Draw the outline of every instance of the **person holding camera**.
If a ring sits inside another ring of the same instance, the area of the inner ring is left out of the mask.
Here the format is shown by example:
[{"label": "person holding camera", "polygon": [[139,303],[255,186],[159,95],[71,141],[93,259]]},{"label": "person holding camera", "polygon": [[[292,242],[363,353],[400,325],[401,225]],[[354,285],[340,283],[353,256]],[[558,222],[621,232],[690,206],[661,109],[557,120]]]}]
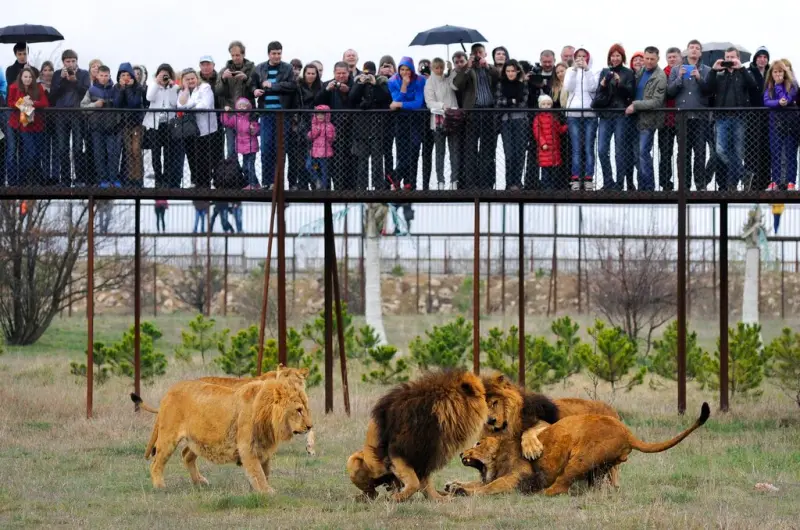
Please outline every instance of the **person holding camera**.
[{"label": "person holding camera", "polygon": [[150,149],[155,182],[155,187],[180,188],[181,180],[180,161],[183,155],[183,151],[176,141],[170,138],[168,122],[175,117],[174,112],[167,112],[177,108],[178,90],[174,82],[175,73],[171,65],[165,63],[158,66],[154,82],[147,89],[146,98],[150,103],[149,112],[145,115],[144,122],[146,143]]},{"label": "person holding camera", "polygon": [[[710,90],[715,95],[715,108],[748,108],[751,104],[751,91],[755,90],[756,81],[740,61],[739,52],[735,47],[729,47],[725,52],[724,59],[717,60],[712,67],[707,80]],[[716,149],[718,164],[725,166],[727,174],[727,182],[718,182],[718,187],[728,190],[735,190],[744,175],[743,161],[745,132],[745,120],[737,111],[715,112],[716,140]]]},{"label": "person holding camera", "polygon": [[[626,180],[632,183],[634,160],[633,137],[630,130],[633,126],[632,119],[624,114],[623,110],[631,104],[635,93],[634,84],[634,72],[625,66],[626,60],[626,52],[620,44],[613,44],[609,50],[607,57],[607,67],[601,71],[596,96],[592,104],[593,109],[609,109],[605,112],[599,112],[598,139],[598,156],[603,176],[604,188],[610,190],[622,190]],[[615,153],[616,179],[611,166],[611,142],[614,137]]]},{"label": "person holding camera", "polygon": [[[351,190],[355,189],[356,182],[352,176],[357,165],[357,159],[352,152],[352,140],[353,136],[352,123],[352,117],[349,113],[332,112],[331,121],[335,127],[337,132],[334,144],[334,155],[331,161],[328,186],[333,182],[338,189]],[[353,108],[351,93],[354,85],[348,64],[342,60],[334,65],[334,79],[323,83],[323,90],[318,93],[315,102],[315,106],[326,105],[333,111]]]},{"label": "person holding camera", "polygon": [[[239,41],[232,41],[228,48],[231,58],[220,72],[215,89],[215,93],[225,111],[230,112],[235,106],[240,97],[246,97],[253,106],[254,102],[253,94],[248,88],[255,64],[245,58],[245,45]],[[236,130],[231,128],[225,128],[225,135],[227,146],[227,158],[236,158]]]},{"label": "person holding camera", "polygon": [[[50,184],[67,184],[71,183],[72,171],[71,160],[76,162],[75,175],[77,180],[81,180],[84,170],[79,163],[83,158],[83,136],[80,114],[75,112],[54,113],[57,154],[54,158],[50,178]],[[62,53],[62,59],[63,67],[54,73],[50,97],[52,106],[57,109],[73,109],[78,108],[90,85],[89,72],[78,67],[78,54],[69,48]],[[70,145],[72,150],[72,158],[70,158]]]},{"label": "person holding camera", "polygon": [[572,151],[570,186],[573,191],[580,191],[582,186],[587,191],[594,191],[595,155],[595,144],[597,129],[597,119],[595,113],[591,111],[592,102],[595,97],[598,85],[598,74],[592,71],[592,63],[591,56],[586,48],[580,47],[574,53],[574,65],[569,68],[565,75],[564,87],[568,92],[567,107],[571,112],[567,112],[567,122]]},{"label": "person holding camera", "polygon": [[214,112],[214,97],[213,90],[209,84],[203,81],[195,70],[190,67],[182,71],[181,80],[182,86],[178,95],[177,106],[178,110],[202,110],[207,112],[193,113],[196,119],[198,135],[185,137],[185,150],[189,165],[192,183],[197,188],[210,188],[211,174],[214,162],[212,158],[214,135],[218,129],[218,121]]},{"label": "person holding camera", "polygon": [[[125,112],[121,116],[123,156],[121,172],[127,185],[138,187],[143,187],[142,126],[143,113],[137,112]],[[131,64],[126,62],[121,64],[118,70],[114,106],[121,109],[144,109],[145,91],[135,76],[135,72]]]},{"label": "person holding camera", "polygon": [[[362,190],[369,189],[370,159],[371,163],[372,189],[376,188],[382,183],[386,170],[383,163],[382,132],[384,128],[384,113],[365,113],[352,116],[355,122],[352,152],[357,158],[356,189]],[[375,62],[368,61],[364,63],[362,73],[355,77],[351,98],[353,108],[364,110],[388,110],[392,100],[388,87],[388,78],[377,74]]]}]

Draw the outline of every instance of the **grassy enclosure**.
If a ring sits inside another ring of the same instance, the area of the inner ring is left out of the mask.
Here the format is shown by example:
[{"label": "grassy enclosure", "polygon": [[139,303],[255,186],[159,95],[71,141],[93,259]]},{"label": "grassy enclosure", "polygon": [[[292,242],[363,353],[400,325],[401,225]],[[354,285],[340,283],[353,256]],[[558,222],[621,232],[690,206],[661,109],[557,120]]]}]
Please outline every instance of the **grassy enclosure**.
[{"label": "grassy enclosure", "polygon": [[[637,437],[653,442],[671,437],[694,421],[704,400],[713,405],[710,421],[671,451],[652,455],[634,453],[622,468],[620,491],[601,490],[554,498],[513,494],[491,498],[458,498],[439,506],[419,498],[399,506],[382,499],[360,504],[344,470],[347,457],[362,445],[370,407],[386,388],[360,382],[365,368],[355,361],[350,366],[352,418],[344,416],[337,365],[334,415],[324,415],[322,386],[309,390],[317,442],[317,457],[306,456],[304,439],[297,438],[280,448],[272,465],[271,485],[278,493],[264,498],[252,494],[243,470],[233,465],[219,466],[200,459],[200,469],[212,485],[193,487],[176,451],[166,468],[167,491],[154,491],[143,455],[154,417],[144,412],[135,415],[128,394],[132,389],[131,380],[117,376],[95,390],[95,419],[85,420],[85,382],[69,374],[69,361],[83,359],[86,346],[85,320],[77,318],[57,320],[34,347],[10,348],[0,360],[0,396],[3,402],[0,427],[0,527],[174,528],[177,524],[189,528],[383,528],[420,526],[454,528],[714,528],[796,528],[800,517],[800,408],[768,381],[760,399],[734,398],[731,412],[723,414],[717,411],[718,395],[689,382],[687,417],[676,415],[676,384],[662,379],[657,385],[639,385],[628,393],[601,383],[597,396],[614,404]],[[141,388],[144,399],[156,405],[169,386],[178,380],[220,373],[217,366],[196,356],[189,365],[173,361],[173,351],[191,314],[160,316],[155,322],[164,334],[160,347],[170,360],[166,375]],[[427,317],[385,317],[390,341],[404,353],[413,337],[446,320]],[[98,315],[95,323],[96,341],[115,341],[132,323],[130,318]],[[590,382],[582,374],[543,389],[548,395],[586,397]],[[478,474],[454,460],[434,478],[439,490],[447,480],[475,480]],[[718,332],[715,323],[692,322],[689,328],[698,330],[698,342],[712,350]],[[764,342],[771,340],[785,324],[796,328],[797,322],[764,322]],[[483,333],[491,326],[516,324],[516,318],[488,317],[480,322]],[[533,317],[526,321],[527,332],[545,334],[550,322]],[[252,322],[218,318],[219,327],[241,328]],[[760,481],[776,485],[779,492],[761,492],[754,488]],[[589,321],[580,321],[583,336]]]}]

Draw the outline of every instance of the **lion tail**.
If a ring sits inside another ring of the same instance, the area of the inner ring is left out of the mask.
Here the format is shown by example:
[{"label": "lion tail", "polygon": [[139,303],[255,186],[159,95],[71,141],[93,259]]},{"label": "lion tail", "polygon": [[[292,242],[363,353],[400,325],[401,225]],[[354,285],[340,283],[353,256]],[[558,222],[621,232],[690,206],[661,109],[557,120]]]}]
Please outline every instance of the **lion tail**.
[{"label": "lion tail", "polygon": [[693,425],[670,440],[659,443],[649,443],[639,440],[630,434],[631,446],[635,449],[644,453],[658,453],[670,449],[679,443],[695,430],[706,422],[710,415],[710,408],[707,402],[704,402],[701,409],[701,416],[695,421]]},{"label": "lion tail", "polygon": [[151,413],[158,414],[158,409],[152,407],[147,404],[143,401],[141,397],[134,393],[131,393],[130,396],[135,406],[135,410],[137,413],[140,409]]}]

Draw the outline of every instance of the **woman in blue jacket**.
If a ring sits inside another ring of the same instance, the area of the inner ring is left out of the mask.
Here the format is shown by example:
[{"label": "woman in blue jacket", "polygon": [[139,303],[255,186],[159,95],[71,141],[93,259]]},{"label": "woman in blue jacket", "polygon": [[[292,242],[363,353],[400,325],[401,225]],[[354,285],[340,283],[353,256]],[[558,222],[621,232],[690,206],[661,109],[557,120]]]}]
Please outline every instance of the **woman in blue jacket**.
[{"label": "woman in blue jacket", "polygon": [[417,126],[418,122],[411,113],[405,111],[417,111],[424,108],[424,96],[425,78],[416,74],[412,58],[404,57],[400,60],[398,72],[389,81],[388,85],[392,98],[389,110],[400,111],[389,117],[394,123],[397,152],[397,163],[392,180],[397,187],[401,185],[406,189],[414,189],[416,184],[416,176],[421,138],[421,132]]}]

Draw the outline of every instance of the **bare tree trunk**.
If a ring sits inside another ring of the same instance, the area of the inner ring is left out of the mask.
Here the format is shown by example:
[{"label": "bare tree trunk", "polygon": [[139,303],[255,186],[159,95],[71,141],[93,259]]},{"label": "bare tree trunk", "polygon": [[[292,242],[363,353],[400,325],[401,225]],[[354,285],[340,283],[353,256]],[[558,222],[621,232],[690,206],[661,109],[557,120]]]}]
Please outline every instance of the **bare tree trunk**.
[{"label": "bare tree trunk", "polygon": [[365,317],[367,325],[374,328],[380,344],[387,344],[382,315],[381,294],[380,259],[380,229],[386,216],[387,208],[384,204],[367,204],[365,211],[365,231],[366,235],[365,250]]}]

